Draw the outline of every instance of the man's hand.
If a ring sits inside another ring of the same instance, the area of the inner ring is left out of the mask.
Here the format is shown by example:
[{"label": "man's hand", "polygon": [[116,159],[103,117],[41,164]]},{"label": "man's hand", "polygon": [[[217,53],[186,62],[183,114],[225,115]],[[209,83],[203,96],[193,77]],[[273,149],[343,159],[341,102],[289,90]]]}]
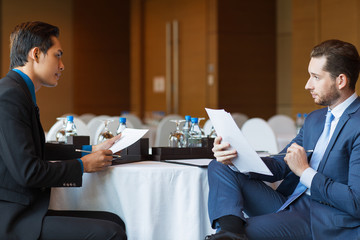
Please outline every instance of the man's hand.
[{"label": "man's hand", "polygon": [[230,148],[230,144],[225,142],[221,144],[222,138],[219,136],[215,138],[214,142],[214,146],[212,149],[213,153],[214,151],[214,156],[218,162],[220,162],[226,165],[232,165],[232,161],[231,160],[237,156],[237,154],[236,150],[232,149],[233,150],[226,150]]},{"label": "man's hand", "polygon": [[99,150],[105,150],[110,148],[115,142],[121,138],[121,134],[118,135],[101,143],[96,145],[92,146],[92,151],[95,152]]},{"label": "man's hand", "polygon": [[309,167],[310,167],[308,162],[307,155],[304,148],[301,146],[295,143],[294,143],[287,149],[287,153],[284,159],[284,160],[287,164],[291,170],[293,172],[298,176],[300,177],[304,171],[305,170]]},{"label": "man's hand", "polygon": [[112,160],[113,160],[112,154],[113,154],[111,150],[99,150],[95,152],[94,152],[83,157],[81,159],[83,163],[84,168],[84,172],[90,173],[104,170],[112,164]]},{"label": "man's hand", "polygon": [[108,150],[116,141],[120,139],[121,135],[120,133],[119,135],[118,135],[99,144],[98,145],[92,146],[92,151],[93,153],[87,155],[81,158],[83,162],[84,170],[84,172],[94,172],[101,171],[105,169],[112,164],[113,157],[112,156],[113,154],[111,150]]}]

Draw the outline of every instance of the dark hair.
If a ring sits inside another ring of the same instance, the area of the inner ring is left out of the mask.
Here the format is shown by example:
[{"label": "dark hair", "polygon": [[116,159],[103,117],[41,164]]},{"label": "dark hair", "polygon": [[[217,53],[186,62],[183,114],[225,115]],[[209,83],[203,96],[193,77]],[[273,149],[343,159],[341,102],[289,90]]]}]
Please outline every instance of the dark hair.
[{"label": "dark hair", "polygon": [[17,25],[13,31],[10,36],[10,69],[20,66],[24,66],[27,62],[27,57],[30,50],[35,47],[39,47],[40,51],[46,54],[48,49],[53,45],[51,37],[53,36],[59,38],[59,28],[55,26],[43,22],[35,21],[33,22],[27,22]]},{"label": "dark hair", "polygon": [[311,53],[311,57],[315,58],[325,56],[326,58],[326,62],[323,70],[329,72],[332,78],[334,79],[341,74],[344,74],[350,79],[349,84],[350,89],[354,90],[359,74],[360,64],[360,60],[358,52],[355,46],[349,43],[338,40],[333,39],[325,41],[314,47]]}]

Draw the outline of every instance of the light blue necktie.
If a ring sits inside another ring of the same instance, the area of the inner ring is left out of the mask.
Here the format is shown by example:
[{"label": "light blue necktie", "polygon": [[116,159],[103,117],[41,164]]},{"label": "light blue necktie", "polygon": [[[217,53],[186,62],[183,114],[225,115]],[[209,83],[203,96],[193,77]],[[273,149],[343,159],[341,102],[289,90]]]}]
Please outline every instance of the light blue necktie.
[{"label": "light blue necktie", "polygon": [[[324,129],[316,145],[312,156],[310,162],[310,167],[317,170],[321,160],[324,154],[330,139],[329,137],[330,135],[331,123],[334,118],[334,116],[329,109],[326,116],[326,119]],[[299,182],[293,193],[289,197],[285,203],[281,206],[277,212],[281,211],[291,204],[291,203],[304,193],[307,189],[307,187],[300,182]]]}]

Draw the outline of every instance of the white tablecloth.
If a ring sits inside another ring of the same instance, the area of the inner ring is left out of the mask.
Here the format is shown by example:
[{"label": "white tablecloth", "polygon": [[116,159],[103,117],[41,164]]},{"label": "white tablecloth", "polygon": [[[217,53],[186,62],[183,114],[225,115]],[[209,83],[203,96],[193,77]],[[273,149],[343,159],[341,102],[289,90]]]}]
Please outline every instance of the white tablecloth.
[{"label": "white tablecloth", "polygon": [[103,210],[115,213],[123,219],[126,225],[128,240],[195,240],[204,239],[205,235],[215,232],[210,227],[207,209],[208,188],[207,169],[203,168],[159,162],[146,161],[114,166],[103,172],[84,174],[82,188],[52,188],[50,209],[63,210]]}]

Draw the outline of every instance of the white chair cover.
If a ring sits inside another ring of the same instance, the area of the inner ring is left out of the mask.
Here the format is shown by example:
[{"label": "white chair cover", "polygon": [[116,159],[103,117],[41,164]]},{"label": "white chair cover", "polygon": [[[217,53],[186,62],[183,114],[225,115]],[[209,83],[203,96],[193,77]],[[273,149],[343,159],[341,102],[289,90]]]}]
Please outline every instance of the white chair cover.
[{"label": "white chair cover", "polygon": [[95,136],[96,134],[97,129],[98,131],[99,126],[103,126],[103,122],[100,120],[111,119],[111,117],[107,115],[100,115],[93,118],[87,123],[87,127],[89,131],[90,140],[90,144],[93,145],[94,143]]},{"label": "white chair cover", "polygon": [[246,114],[240,113],[234,112],[236,113],[231,113],[231,115],[239,128],[240,129],[241,129],[243,125],[249,118]]},{"label": "white chair cover", "polygon": [[212,126],[213,126],[210,119],[208,119],[205,123],[203,127],[203,130],[205,134],[205,136],[208,136],[211,132]]},{"label": "white chair cover", "polygon": [[[271,154],[275,154],[279,152],[278,143],[274,132],[268,123],[264,120],[260,118],[251,118],[244,123],[242,128],[242,132],[244,136],[248,141],[251,146],[257,151],[266,151]],[[274,183],[264,182],[268,185],[274,189],[276,189],[281,182],[279,181]]]},{"label": "white chair cover", "polygon": [[59,129],[63,126],[63,121],[61,120],[57,120],[59,121],[55,122],[46,135],[46,140],[47,142],[52,141],[56,141],[56,134]]},{"label": "white chair cover", "polygon": [[86,113],[81,115],[78,117],[78,118],[82,120],[85,124],[89,124],[88,123],[92,118],[96,117],[96,115],[91,113]]},{"label": "white chair cover", "polygon": [[160,122],[157,128],[154,146],[157,147],[167,147],[168,145],[169,136],[172,131],[176,130],[176,124],[172,122],[169,121],[172,120],[180,120],[185,119],[181,116],[176,114],[172,114],[164,117]]},{"label": "white chair cover", "polygon": [[[115,136],[116,136],[116,132],[119,125],[119,117],[117,116],[113,116],[113,117],[106,118],[109,119],[114,120],[108,123],[108,128],[111,133]],[[99,124],[97,128],[95,131],[93,142],[94,145],[98,143],[97,142],[98,137],[102,131],[104,127],[104,123],[100,121],[100,126]],[[127,120],[126,122],[126,126],[129,128],[134,128],[132,123]]]},{"label": "white chair cover", "polygon": [[275,115],[268,120],[268,122],[271,127],[274,131],[276,135],[279,147],[281,151],[286,145],[290,143],[292,139],[296,136],[297,131],[295,121],[291,118],[289,116],[278,114],[280,115]]},{"label": "white chair cover", "polygon": [[257,151],[266,151],[272,154],[278,153],[279,151],[278,145],[275,133],[274,132],[268,123],[264,120],[260,118],[251,118],[244,123],[242,128],[242,132],[244,136],[248,141],[251,146]]},{"label": "white chair cover", "polygon": [[296,134],[296,128],[295,121],[287,115],[277,114],[268,119],[268,122],[269,124],[276,134],[290,134],[295,136]]},{"label": "white chair cover", "polygon": [[[74,118],[74,123],[76,127],[77,131],[77,134],[81,136],[89,136],[90,134],[89,130],[88,130],[87,126],[82,120],[78,118]],[[46,136],[46,140],[47,142],[52,141],[56,141],[56,133],[62,126],[63,125],[62,120],[59,120],[52,126]]]},{"label": "white chair cover", "polygon": [[127,125],[129,123],[132,125],[131,128],[141,129],[143,128],[143,124],[140,118],[133,114],[129,113],[121,115],[121,117],[125,117],[127,121]]}]

